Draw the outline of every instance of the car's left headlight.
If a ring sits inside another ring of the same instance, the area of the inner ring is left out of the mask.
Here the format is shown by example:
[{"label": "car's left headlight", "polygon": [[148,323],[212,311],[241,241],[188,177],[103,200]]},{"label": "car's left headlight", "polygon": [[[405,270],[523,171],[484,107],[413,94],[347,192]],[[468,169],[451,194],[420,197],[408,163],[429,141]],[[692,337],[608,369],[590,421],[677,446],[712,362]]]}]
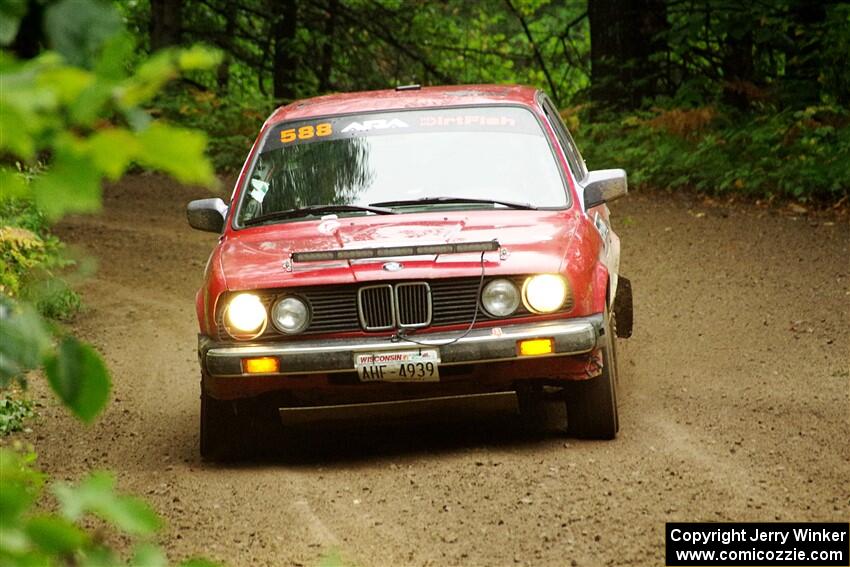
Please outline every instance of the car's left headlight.
[{"label": "car's left headlight", "polygon": [[231,298],[227,304],[225,315],[225,322],[228,333],[235,338],[244,339],[250,339],[260,335],[265,330],[267,323],[267,316],[266,309],[259,297],[252,293],[239,293]]},{"label": "car's left headlight", "polygon": [[523,288],[523,300],[527,308],[534,313],[550,313],[558,310],[563,306],[569,291],[566,279],[562,276],[554,274],[540,274],[528,278],[525,282]]},{"label": "car's left headlight", "polygon": [[271,313],[272,322],[277,329],[283,333],[292,334],[301,332],[309,325],[310,319],[310,311],[306,303],[298,297],[292,296],[286,296],[277,301],[274,305]]}]

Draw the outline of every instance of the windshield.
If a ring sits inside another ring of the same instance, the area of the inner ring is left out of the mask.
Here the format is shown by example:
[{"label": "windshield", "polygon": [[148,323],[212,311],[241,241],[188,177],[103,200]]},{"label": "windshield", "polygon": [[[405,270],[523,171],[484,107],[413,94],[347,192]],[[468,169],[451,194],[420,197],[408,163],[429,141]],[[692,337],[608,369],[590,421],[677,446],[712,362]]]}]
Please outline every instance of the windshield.
[{"label": "windshield", "polygon": [[340,116],[279,124],[270,131],[256,160],[242,197],[238,215],[239,223],[244,224],[260,217],[278,218],[277,212],[305,209],[283,217],[289,220],[324,214],[355,215],[373,214],[366,209],[340,208],[340,212],[308,208],[319,205],[351,205],[366,207],[372,204],[384,204],[399,213],[425,209],[498,208],[514,203],[536,207],[565,208],[569,202],[563,179],[551,148],[538,121],[529,110],[516,107],[495,106],[391,112]]}]

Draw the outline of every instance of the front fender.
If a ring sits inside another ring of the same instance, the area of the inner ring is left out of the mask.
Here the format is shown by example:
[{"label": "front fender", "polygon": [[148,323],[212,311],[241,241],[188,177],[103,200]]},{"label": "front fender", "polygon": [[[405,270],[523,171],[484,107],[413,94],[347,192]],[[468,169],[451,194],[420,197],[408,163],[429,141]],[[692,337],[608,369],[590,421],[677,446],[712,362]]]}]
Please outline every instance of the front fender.
[{"label": "front fender", "polygon": [[610,301],[609,292],[609,272],[606,266],[601,262],[597,262],[595,266],[592,279],[591,300],[592,308],[594,313],[601,313],[605,310],[606,304]]}]

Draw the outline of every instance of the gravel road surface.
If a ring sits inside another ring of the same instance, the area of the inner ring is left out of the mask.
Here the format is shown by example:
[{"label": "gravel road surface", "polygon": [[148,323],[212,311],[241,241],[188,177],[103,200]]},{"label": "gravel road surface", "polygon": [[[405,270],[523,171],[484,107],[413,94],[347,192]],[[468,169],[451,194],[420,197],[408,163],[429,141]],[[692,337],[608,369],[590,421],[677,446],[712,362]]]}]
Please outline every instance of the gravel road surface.
[{"label": "gravel road surface", "polygon": [[633,279],[636,333],[620,345],[621,436],[614,442],[577,442],[554,429],[535,435],[519,433],[519,422],[512,413],[471,409],[449,420],[439,416],[399,427],[376,423],[345,423],[321,430],[293,429],[276,457],[242,464],[207,464],[197,456],[199,398],[194,295],[215,236],[192,231],[185,222],[184,203],[206,195],[154,175],[139,175],[107,189],[103,214],[69,219],[58,230],[61,237],[97,261],[98,270],[81,288],[86,308],[73,327],[105,356],[113,374],[112,404],[97,423],[87,428],[70,418],[34,379],[42,417],[25,437],[35,445],[41,467],[58,479],[77,479],[89,469],[114,469],[121,489],[144,496],[168,521],[160,539],[173,561],[200,554],[236,565],[315,565],[335,549],[344,561],[359,565],[663,565],[665,521],[846,521],[850,516],[850,228],[845,221],[812,218],[746,205],[717,205],[695,198],[634,194],[611,207],[623,244],[623,273]]}]

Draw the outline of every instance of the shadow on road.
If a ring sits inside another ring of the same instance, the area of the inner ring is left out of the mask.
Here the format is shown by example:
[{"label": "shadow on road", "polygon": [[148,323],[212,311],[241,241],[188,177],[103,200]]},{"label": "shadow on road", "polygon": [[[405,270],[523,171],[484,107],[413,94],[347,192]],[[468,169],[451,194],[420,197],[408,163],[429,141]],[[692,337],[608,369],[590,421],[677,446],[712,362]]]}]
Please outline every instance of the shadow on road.
[{"label": "shadow on road", "polygon": [[438,412],[432,415],[390,419],[370,417],[309,424],[287,425],[267,434],[253,453],[241,459],[223,463],[204,463],[207,467],[246,468],[276,464],[292,467],[328,464],[375,464],[383,460],[394,460],[401,456],[440,455],[477,449],[522,449],[551,444],[553,440],[565,439],[563,404],[552,403],[546,405],[546,419],[544,424],[532,426],[523,420],[516,411],[469,407],[469,411],[452,414]]}]

